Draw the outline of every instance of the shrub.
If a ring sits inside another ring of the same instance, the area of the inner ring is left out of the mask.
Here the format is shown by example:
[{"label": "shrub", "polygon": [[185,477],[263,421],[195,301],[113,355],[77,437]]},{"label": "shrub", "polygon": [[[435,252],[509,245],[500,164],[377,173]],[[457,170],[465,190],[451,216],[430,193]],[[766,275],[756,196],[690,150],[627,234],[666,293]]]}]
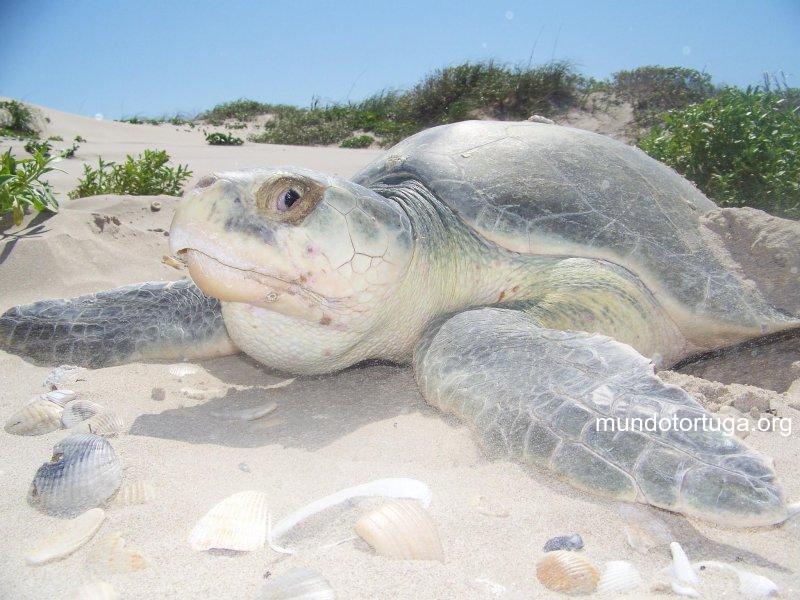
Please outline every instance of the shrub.
[{"label": "shrub", "polygon": [[211,109],[200,115],[199,118],[205,120],[214,125],[220,125],[224,121],[228,119],[234,119],[238,121],[248,122],[252,120],[257,116],[271,112],[273,105],[261,103],[255,100],[243,99],[239,99],[234,101],[218,104]]},{"label": "shrub", "polygon": [[59,141],[59,142],[63,141],[63,137],[61,136],[55,135],[47,138],[47,141]]},{"label": "shrub", "polygon": [[206,142],[211,145],[243,145],[243,140],[228,133],[216,132],[205,135]]},{"label": "shrub", "polygon": [[35,140],[31,140],[26,142],[24,146],[25,151],[32,155],[35,155],[39,153],[43,154],[46,157],[50,157],[52,149],[52,145],[48,141],[40,142]]},{"label": "shrub", "polygon": [[71,146],[64,149],[59,153],[60,158],[68,159],[73,158],[79,146],[77,143],[73,143]]},{"label": "shrub", "polygon": [[346,139],[340,143],[340,147],[345,148],[366,148],[370,146],[374,141],[374,137],[367,135],[361,135]]},{"label": "shrub", "polygon": [[76,135],[74,139],[74,142],[79,143],[85,143],[86,141],[87,140],[80,135]]},{"label": "shrub", "polygon": [[5,100],[0,102],[0,111],[7,112],[7,117],[0,125],[0,135],[5,135],[17,137],[34,137],[38,135],[38,129],[33,111],[26,105],[15,100]]},{"label": "shrub", "polygon": [[123,164],[116,164],[112,162],[106,162],[99,158],[97,168],[93,168],[89,165],[84,165],[84,176],[80,179],[76,188],[70,192],[69,197],[74,198],[103,194],[155,195],[161,194],[181,196],[183,184],[192,174],[186,165],[181,165],[176,168],[168,167],[169,156],[164,150],[146,150],[136,159],[129,155]]},{"label": "shrub", "polygon": [[340,142],[350,135],[353,129],[350,125],[346,108],[335,107],[303,109],[283,107],[275,119],[265,123],[263,132],[249,137],[250,141],[262,143],[306,145],[326,145]]},{"label": "shrub", "polygon": [[640,147],[653,157],[671,166],[693,182],[714,201],[723,206],[751,206],[784,216],[800,218],[800,116],[797,109],[786,110],[786,100],[781,94],[757,89],[740,90],[728,87],[718,95],[702,103],[667,113],[663,118],[663,124],[655,126],[639,143]]},{"label": "shrub", "polygon": [[15,225],[21,224],[26,210],[29,206],[40,212],[46,210],[57,212],[58,208],[58,203],[49,184],[41,180],[42,176],[54,170],[50,165],[54,159],[41,152],[35,153],[32,158],[19,160],[12,156],[10,149],[0,156],[0,214],[11,213]]}]

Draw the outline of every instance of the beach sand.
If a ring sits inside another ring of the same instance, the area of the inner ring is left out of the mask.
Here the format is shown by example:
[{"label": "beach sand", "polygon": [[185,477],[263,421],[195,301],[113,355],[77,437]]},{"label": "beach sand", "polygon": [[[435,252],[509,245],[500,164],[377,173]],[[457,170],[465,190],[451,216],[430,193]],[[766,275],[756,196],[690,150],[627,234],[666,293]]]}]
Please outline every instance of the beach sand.
[{"label": "beach sand", "polygon": [[[299,378],[283,389],[262,389],[289,376],[272,372],[242,355],[195,362],[197,372],[179,379],[170,373],[168,364],[132,364],[86,372],[72,387],[82,397],[106,406],[125,418],[126,432],[110,441],[124,461],[124,481],[146,481],[155,492],[146,504],[123,506],[112,500],[100,531],[89,543],[65,559],[32,568],[23,559],[34,544],[63,523],[31,507],[25,500],[32,477],[65,430],[25,438],[0,431],[0,598],[63,598],[79,585],[99,578],[113,585],[122,598],[255,598],[266,580],[301,565],[315,570],[329,580],[339,598],[560,598],[537,582],[535,566],[544,543],[553,536],[579,532],[586,544],[582,554],[599,566],[610,560],[630,560],[648,583],[629,597],[669,597],[649,590],[651,580],[670,560],[666,544],[641,555],[627,544],[615,503],[576,490],[544,473],[485,457],[470,430],[425,405],[408,367],[385,364],[358,366],[337,374]],[[30,216],[22,227],[6,229],[0,261],[0,309],[44,298],[65,297],[144,280],[175,280],[186,273],[162,263],[175,198],[105,196],[64,202],[58,216]],[[361,501],[323,513],[298,528],[284,541],[300,551],[288,557],[266,548],[249,553],[192,551],[186,537],[199,518],[224,497],[247,489],[265,492],[272,521],[339,489],[386,477],[411,477],[427,483],[433,493],[430,511],[444,546],[444,563],[393,560],[377,556],[353,533],[353,524],[376,500]],[[210,147],[199,132],[169,126],[131,125],[95,120],[48,110],[50,135],[86,137],[76,158],[59,163],[68,173],[53,176],[54,187],[62,194],[72,188],[84,160],[118,160],[147,148],[166,148],[174,162],[188,163],[196,179],[209,171],[275,164],[293,164],[348,176],[377,155],[377,151],[272,146]],[[777,583],[784,598],[800,597],[800,525],[796,521],[777,528],[729,530],[653,509],[693,560],[719,560],[764,575]],[[43,381],[51,370],[0,351],[0,415],[5,419],[43,389]],[[788,498],[800,501],[800,433],[752,432],[746,440],[751,447],[773,458]],[[147,567],[131,572],[112,572],[94,557],[105,536],[117,532],[147,559]],[[717,573],[702,574],[704,598],[737,597],[735,579]],[[279,406],[268,417],[252,422],[227,421],[214,413],[258,406],[273,400]],[[508,516],[485,515],[474,506],[479,495],[508,510]],[[788,396],[775,394],[782,413],[800,427],[800,411],[788,406]],[[150,210],[153,200],[162,204],[160,211]],[[152,397],[160,387],[164,400]]]}]

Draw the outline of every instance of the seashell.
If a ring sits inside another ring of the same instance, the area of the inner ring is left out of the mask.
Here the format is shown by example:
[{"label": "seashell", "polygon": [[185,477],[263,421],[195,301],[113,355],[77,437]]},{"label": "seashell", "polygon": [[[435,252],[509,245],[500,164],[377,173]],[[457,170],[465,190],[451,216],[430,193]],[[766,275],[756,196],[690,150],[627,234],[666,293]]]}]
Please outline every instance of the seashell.
[{"label": "seashell", "polygon": [[68,384],[72,385],[80,381],[85,381],[85,377],[87,373],[88,369],[82,367],[70,365],[62,365],[50,371],[42,384],[45,389],[55,390],[60,385]]},{"label": "seashell", "polygon": [[99,508],[93,508],[71,520],[59,525],[59,529],[53,534],[42,540],[25,558],[26,562],[31,565],[37,565],[68,556],[90,540],[100,527],[105,517],[105,512]]},{"label": "seashell", "polygon": [[41,395],[42,399],[55,403],[63,408],[66,404],[74,400],[76,395],[75,391],[55,389]]},{"label": "seashell", "polygon": [[547,553],[536,565],[537,578],[547,588],[554,591],[566,593],[593,593],[597,587],[600,579],[600,572],[592,563],[581,555],[570,551],[560,550]]},{"label": "seashell", "polygon": [[699,576],[679,543],[671,541],[670,546],[672,557],[672,563],[669,569],[669,575],[679,582],[683,584],[694,586],[700,584]]},{"label": "seashell", "polygon": [[65,428],[69,429],[97,414],[104,412],[104,408],[98,404],[87,400],[78,399],[68,402],[64,407],[61,417],[61,425]]},{"label": "seashell", "polygon": [[626,561],[607,561],[597,586],[598,593],[616,593],[628,591],[635,589],[642,585],[643,581],[640,573],[632,564]]},{"label": "seashell", "polygon": [[172,256],[168,255],[162,255],[162,262],[166,265],[174,268],[179,270],[185,267],[184,263]]},{"label": "seashell", "polygon": [[80,586],[74,590],[69,597],[73,600],[115,600],[119,598],[119,595],[110,584],[98,580]]},{"label": "seashell", "polygon": [[61,515],[77,514],[102,504],[115,493],[121,484],[122,472],[121,461],[111,445],[102,437],[91,434],[74,434],[54,445],[52,458],[38,469],[29,492],[29,501],[45,512]]},{"label": "seashell", "polygon": [[645,554],[654,548],[671,542],[673,538],[666,525],[646,508],[633,504],[619,504],[618,509],[619,514],[624,522],[624,531],[626,540],[630,546],[639,552]]},{"label": "seashell", "polygon": [[154,500],[155,492],[151,484],[142,480],[136,480],[123,483],[118,492],[114,501],[116,505],[124,506],[144,504]]},{"label": "seashell", "polygon": [[550,552],[560,550],[580,550],[585,546],[581,536],[575,532],[575,534],[562,536],[553,537],[546,542],[543,548],[543,552]]},{"label": "seashell", "polygon": [[692,565],[698,569],[705,569],[714,568],[729,571],[735,573],[738,578],[739,586],[739,592],[746,597],[770,597],[779,595],[779,590],[776,584],[768,578],[733,566],[729,564],[715,561],[703,561]]},{"label": "seashell", "polygon": [[169,371],[170,375],[179,379],[193,375],[198,373],[199,369],[195,366],[190,364],[184,363],[180,363],[169,366]]},{"label": "seashell", "polygon": [[87,560],[94,569],[107,574],[115,574],[136,572],[148,568],[149,564],[139,550],[129,545],[119,532],[113,532],[101,539],[92,549]]},{"label": "seashell", "polygon": [[327,580],[317,573],[304,567],[299,567],[291,570],[270,580],[263,586],[259,595],[259,600],[335,600],[335,593]]},{"label": "seashell", "polygon": [[510,511],[506,506],[499,502],[488,499],[486,496],[478,495],[473,498],[471,502],[476,511],[484,515],[504,518],[510,516]]},{"label": "seashell", "polygon": [[75,426],[73,431],[93,434],[108,437],[116,436],[124,430],[124,421],[118,416],[113,413],[107,413],[103,412],[95,415]]},{"label": "seashell", "polygon": [[286,387],[292,384],[297,378],[289,378],[276,383],[264,386],[260,386],[259,385],[260,389],[267,390],[278,389]]},{"label": "seashell", "polygon": [[10,417],[4,425],[4,430],[8,433],[19,435],[38,435],[61,429],[61,420],[62,407],[50,401],[39,397],[28,403]]},{"label": "seashell", "polygon": [[258,491],[244,491],[225,498],[205,514],[197,523],[189,535],[189,544],[195,550],[202,551],[216,548],[241,551],[252,551],[263,547],[266,538],[267,516],[266,494]]},{"label": "seashell", "polygon": [[216,417],[232,420],[249,421],[253,421],[261,418],[271,413],[277,408],[277,404],[274,402],[270,402],[263,405],[254,407],[255,408],[227,411],[211,411],[211,414]]},{"label": "seashell", "polygon": [[390,501],[359,519],[355,526],[355,532],[380,555],[400,559],[425,560],[436,560],[443,562],[443,550],[436,526],[426,509],[417,502],[410,500]]}]

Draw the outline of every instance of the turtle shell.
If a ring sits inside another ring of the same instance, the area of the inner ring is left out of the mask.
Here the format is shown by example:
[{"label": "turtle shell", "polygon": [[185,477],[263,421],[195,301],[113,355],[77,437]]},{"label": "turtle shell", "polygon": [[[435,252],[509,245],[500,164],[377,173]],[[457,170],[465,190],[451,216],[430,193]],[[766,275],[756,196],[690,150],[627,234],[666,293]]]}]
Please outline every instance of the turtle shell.
[{"label": "turtle shell", "polygon": [[485,239],[514,252],[541,255],[589,257],[611,261],[637,274],[685,332],[700,327],[704,343],[719,344],[786,328],[793,319],[773,309],[753,286],[741,277],[724,248],[713,244],[699,217],[718,207],[682,176],[638,149],[600,134],[556,125],[528,122],[469,121],[427,129],[401,142],[356,175],[352,180],[367,187],[377,184],[400,184],[411,179],[421,183]]}]

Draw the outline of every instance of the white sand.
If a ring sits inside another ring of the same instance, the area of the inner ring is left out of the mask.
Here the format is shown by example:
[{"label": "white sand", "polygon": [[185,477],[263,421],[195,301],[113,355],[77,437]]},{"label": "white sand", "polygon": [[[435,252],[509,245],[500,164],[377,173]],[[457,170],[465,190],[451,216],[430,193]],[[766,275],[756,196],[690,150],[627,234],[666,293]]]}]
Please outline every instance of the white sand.
[{"label": "white sand", "polygon": [[[256,595],[268,572],[275,576],[301,564],[326,576],[341,598],[543,598],[553,596],[536,581],[535,565],[545,541],[555,535],[580,532],[586,544],[584,554],[599,565],[608,560],[631,560],[648,580],[670,559],[664,546],[642,556],[626,545],[614,504],[577,491],[543,473],[530,473],[513,463],[485,459],[469,430],[426,406],[407,367],[384,365],[363,366],[329,376],[300,378],[287,388],[269,391],[258,389],[283,378],[242,356],[198,362],[199,372],[179,382],[164,364],[134,364],[88,372],[86,380],[73,386],[85,397],[120,412],[129,430],[111,442],[124,459],[126,480],[146,479],[157,491],[149,504],[122,507],[111,504],[100,532],[89,544],[64,560],[33,568],[23,563],[26,550],[60,523],[29,506],[25,499],[32,476],[65,431],[33,437],[0,434],[0,598],[61,598],[78,585],[98,577],[111,583],[124,598],[250,598]],[[67,203],[57,217],[34,220],[36,228],[11,229],[0,254],[0,309],[42,298],[67,296],[137,281],[176,279],[184,274],[161,263],[174,199],[161,197],[162,211],[150,212],[151,198],[98,197]],[[276,520],[312,500],[342,488],[381,477],[419,478],[433,489],[432,513],[444,545],[445,563],[395,561],[375,556],[359,539],[321,550],[324,544],[350,537],[355,519],[372,501],[321,515],[288,539],[303,550],[289,559],[266,549],[251,553],[193,552],[186,536],[198,518],[225,496],[248,489],[265,491]],[[198,133],[153,126],[109,123],[49,111],[51,131],[67,140],[79,133],[90,141],[78,152],[79,159],[117,159],[145,148],[166,148],[176,161],[188,162],[197,177],[208,171],[264,164],[289,163],[349,175],[377,154],[371,151],[248,145],[239,148],[207,147]],[[800,525],[754,530],[727,530],[658,511],[693,560],[712,559],[736,564],[774,579],[787,599],[800,596]],[[41,389],[49,368],[34,366],[17,357],[0,352],[0,415],[4,420]],[[752,447],[774,458],[788,497],[800,501],[800,434],[756,433],[746,439]],[[106,573],[88,558],[100,539],[118,531],[150,561],[149,568],[131,573]],[[275,400],[279,408],[264,420],[240,424],[213,416],[214,411],[253,406]],[[704,576],[706,598],[736,597],[734,583],[722,576]],[[480,494],[509,508],[510,516],[503,518],[479,514],[471,501]],[[58,191],[70,190],[81,161],[64,162],[70,174],[53,179]],[[207,390],[209,399],[189,398],[182,388]],[[786,413],[800,428],[800,412],[784,406]],[[165,389],[165,401],[151,399],[153,388]],[[641,590],[631,597],[650,597]]]}]

